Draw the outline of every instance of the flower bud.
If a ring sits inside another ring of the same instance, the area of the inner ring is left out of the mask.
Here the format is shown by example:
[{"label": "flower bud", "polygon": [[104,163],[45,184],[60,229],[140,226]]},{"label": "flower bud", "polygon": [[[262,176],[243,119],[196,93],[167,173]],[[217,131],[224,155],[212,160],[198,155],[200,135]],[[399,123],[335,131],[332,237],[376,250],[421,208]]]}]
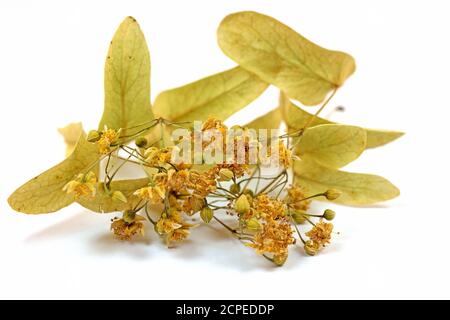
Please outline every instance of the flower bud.
[{"label": "flower bud", "polygon": [[212,220],[214,213],[212,209],[208,207],[204,207],[200,212],[200,216],[205,223],[209,223]]},{"label": "flower bud", "polygon": [[249,195],[249,196],[253,198],[254,196],[254,192],[250,189],[246,188],[243,192],[243,194]]},{"label": "flower bud", "polygon": [[127,201],[127,199],[125,195],[120,191],[114,191],[112,194],[112,199],[118,201],[122,201],[120,202],[126,203]]},{"label": "flower bud", "polygon": [[278,266],[283,266],[287,259],[288,258],[288,254],[282,254],[278,255],[274,255],[272,261]]},{"label": "flower bud", "polygon": [[127,210],[123,212],[123,219],[126,223],[130,223],[134,222],[135,218],[136,218],[136,214],[135,212],[130,210]]},{"label": "flower bud", "polygon": [[231,180],[234,176],[233,172],[229,169],[225,168],[221,168],[219,172],[219,181],[227,181]]},{"label": "flower bud", "polygon": [[238,194],[240,191],[240,185],[238,184],[232,184],[230,188],[230,192],[234,194]]},{"label": "flower bud", "polygon": [[261,229],[261,225],[257,218],[253,217],[253,218],[246,220],[246,228],[249,230],[253,231],[257,231]]},{"label": "flower bud", "polygon": [[301,224],[305,223],[306,219],[305,216],[306,212],[302,210],[296,210],[298,211],[291,212],[291,215],[296,224]]},{"label": "flower bud", "polygon": [[100,138],[101,137],[100,133],[96,130],[90,130],[87,136],[87,141],[90,142],[97,142]]},{"label": "flower bud", "polygon": [[307,240],[304,245],[304,249],[307,254],[311,256],[313,256],[317,254],[320,248],[320,245],[317,243],[311,240]]},{"label": "flower bud", "polygon": [[192,210],[194,213],[199,211],[204,207],[205,203],[204,199],[198,197],[194,195],[189,200]]},{"label": "flower bud", "polygon": [[144,137],[138,137],[135,141],[136,146],[141,148],[145,148],[147,146],[148,140]]},{"label": "flower bud", "polygon": [[235,209],[237,213],[242,214],[248,213],[250,209],[250,205],[246,195],[242,195],[236,200],[235,205]]},{"label": "flower bud", "polygon": [[336,199],[342,194],[341,191],[340,191],[336,189],[328,189],[324,194],[324,195],[327,199],[328,200],[334,200]]},{"label": "flower bud", "polygon": [[329,221],[333,220],[335,216],[335,212],[333,210],[327,209],[326,209],[323,214],[323,218]]}]

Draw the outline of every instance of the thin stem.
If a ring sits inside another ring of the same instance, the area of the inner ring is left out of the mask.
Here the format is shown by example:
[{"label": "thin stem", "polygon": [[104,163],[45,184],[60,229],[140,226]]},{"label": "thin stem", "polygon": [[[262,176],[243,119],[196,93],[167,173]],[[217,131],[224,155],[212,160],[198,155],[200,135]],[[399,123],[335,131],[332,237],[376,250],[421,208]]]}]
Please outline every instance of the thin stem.
[{"label": "thin stem", "polygon": [[303,131],[307,129],[311,124],[323,110],[334,96],[336,93],[338,88],[335,88],[332,92],[330,96],[326,99],[322,105],[317,111],[309,120],[302,129]]},{"label": "thin stem", "polygon": [[287,178],[281,185],[282,185],[282,186],[278,192],[276,196],[276,198],[277,200],[280,196],[282,192],[286,186],[288,182]]},{"label": "thin stem", "polygon": [[307,222],[308,221],[311,225],[316,226],[315,223],[310,220],[307,216],[303,215]]},{"label": "thin stem", "polygon": [[291,213],[289,213],[289,216],[291,220],[292,224],[293,224],[296,231],[299,236],[299,237],[303,244],[305,244],[305,241],[302,236],[294,219],[293,218]]},{"label": "thin stem", "polygon": [[[284,174],[284,180],[277,183],[275,186],[271,187],[269,191],[266,192],[269,193],[270,193],[276,190],[279,186],[284,185],[284,186],[286,185],[288,181],[287,177],[287,173],[285,176]],[[279,194],[284,189],[282,188],[281,188]],[[275,197],[278,198],[278,197],[279,196]]]},{"label": "thin stem", "polygon": [[332,92],[330,96],[328,97],[317,111],[307,122],[301,129],[293,131],[294,132],[289,132],[280,136],[279,137],[279,138],[296,137],[294,136],[300,137],[302,136],[304,132],[312,123],[318,116],[320,114],[337,92],[338,88],[336,87]]},{"label": "thin stem", "polygon": [[301,215],[305,216],[314,217],[320,218],[323,218],[324,216],[323,215],[309,214],[305,213]]},{"label": "thin stem", "polygon": [[219,190],[223,191],[227,193],[234,198],[236,197],[235,195],[228,190],[224,188],[220,187],[217,187],[217,190]]},{"label": "thin stem", "polygon": [[162,143],[162,147],[164,148],[166,144],[165,145],[164,129],[164,122],[161,122],[160,125],[160,132],[161,138],[160,136]]},{"label": "thin stem", "polygon": [[103,155],[91,163],[85,170],[86,173],[90,171],[93,167],[101,161],[107,156],[113,153],[116,150],[113,150],[111,151],[107,154]]},{"label": "thin stem", "polygon": [[261,169],[259,165],[257,166],[258,174],[258,178],[255,188],[255,193],[257,193],[259,188],[260,182],[261,178],[262,180],[261,173]]},{"label": "thin stem", "polygon": [[156,125],[156,123],[158,120],[159,119],[154,119],[150,121],[149,121],[133,126],[125,128],[123,129],[127,130],[132,129],[145,125],[149,124],[153,122],[155,122]]},{"label": "thin stem", "polygon": [[148,207],[146,204],[145,208],[145,212],[148,219],[153,225],[156,225],[156,223],[150,216],[148,211]]},{"label": "thin stem", "polygon": [[[252,178],[247,178],[242,180],[239,182],[237,183],[239,184],[243,182],[244,182],[256,179],[267,180],[271,180],[275,178],[273,177],[250,177]],[[246,187],[242,188],[245,189],[245,188]]]},{"label": "thin stem", "polygon": [[[130,159],[131,160],[128,160],[128,162],[138,165],[142,165],[148,167],[155,168],[155,167],[147,163],[138,162]],[[119,156],[113,156],[116,158],[122,160],[127,160],[127,158],[126,158]]]},{"label": "thin stem", "polygon": [[[249,178],[245,179],[246,180],[247,180],[244,186],[241,190],[240,195],[242,194],[245,189],[246,189],[250,182],[253,178],[257,170],[257,168],[255,168],[255,169],[252,173]],[[242,182],[244,181],[240,181],[238,184],[239,186],[241,182]]]},{"label": "thin stem", "polygon": [[230,227],[223,222],[215,216],[212,217],[217,221],[224,227],[240,240],[242,241],[243,240],[253,241],[253,238],[250,237],[253,235],[247,234],[243,234],[243,235]]},{"label": "thin stem", "polygon": [[108,179],[110,178],[108,173],[108,169],[111,157],[112,154],[109,154],[108,157],[107,162],[105,168],[105,174]]},{"label": "thin stem", "polygon": [[130,156],[126,160],[122,162],[112,175],[110,176],[108,182],[107,181],[108,188],[110,184],[115,176],[119,171],[130,159],[132,155],[131,153]]},{"label": "thin stem", "polygon": [[142,206],[138,207],[139,205],[142,201],[141,199],[137,204],[133,210],[133,211],[137,212],[141,210],[142,209],[147,206],[148,202],[148,201],[143,204]]},{"label": "thin stem", "polygon": [[121,146],[124,151],[124,147],[125,148],[129,150],[131,150],[131,152],[135,152],[138,156],[145,160],[145,159],[144,155],[140,153],[138,149],[132,148],[126,145],[123,145]]},{"label": "thin stem", "polygon": [[284,175],[286,174],[286,170],[284,170],[274,178],[274,180],[267,185],[260,191],[256,194],[258,195],[262,193],[263,193],[275,183],[278,183],[278,179]]},{"label": "thin stem", "polygon": [[121,136],[120,139],[124,139],[128,142],[132,140],[131,138],[135,137],[146,131],[151,129],[151,128],[155,125],[151,126],[147,128],[142,129],[137,132],[133,134]]},{"label": "thin stem", "polygon": [[317,194],[301,199],[290,204],[293,205],[291,204],[296,204],[310,199],[323,196],[326,196],[326,193],[321,193]]},{"label": "thin stem", "polygon": [[224,227],[232,233],[236,235],[237,231],[236,233],[236,230],[233,229],[227,225],[214,215],[213,218],[217,221]]}]

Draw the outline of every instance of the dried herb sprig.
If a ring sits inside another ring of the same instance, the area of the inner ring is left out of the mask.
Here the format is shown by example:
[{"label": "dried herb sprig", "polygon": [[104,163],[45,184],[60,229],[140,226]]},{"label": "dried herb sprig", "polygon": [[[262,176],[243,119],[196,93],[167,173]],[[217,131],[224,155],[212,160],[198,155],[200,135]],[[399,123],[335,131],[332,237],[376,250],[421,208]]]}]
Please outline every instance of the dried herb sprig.
[{"label": "dried herb sprig", "polygon": [[[144,36],[136,20],[131,17],[125,19],[115,34],[110,46],[105,65],[105,107],[98,129],[85,134],[80,124],[72,124],[60,130],[67,142],[67,159],[28,182],[14,192],[7,201],[14,210],[31,214],[54,212],[75,201],[94,212],[122,212],[122,217],[113,219],[111,229],[120,240],[129,240],[144,232],[147,222],[170,245],[186,238],[195,226],[187,217],[197,215],[206,223],[219,223],[240,241],[277,265],[281,265],[287,260],[289,246],[300,244],[308,255],[314,255],[330,242],[333,226],[329,221],[336,215],[330,208],[321,213],[309,213],[311,201],[317,199],[352,205],[369,204],[392,199],[399,194],[398,189],[387,180],[379,176],[346,172],[339,169],[358,158],[364,150],[383,145],[400,137],[402,132],[376,130],[334,123],[318,117],[355,69],[354,59],[346,53],[325,49],[311,42],[277,20],[255,12],[239,12],[228,16],[221,22],[217,33],[220,48],[239,65],[184,86],[159,93],[152,106],[150,99],[150,57]],[[209,145],[242,146],[247,152],[254,147],[261,151],[261,146],[250,133],[252,129],[277,129],[282,121],[286,124],[287,134],[268,137],[275,147],[269,151],[277,155],[278,174],[270,175],[263,173],[264,159],[258,155],[254,160],[246,152],[242,161],[235,153],[232,161],[205,163],[204,158]],[[223,124],[224,120],[256,99],[271,84],[281,89],[278,108],[240,128],[241,135],[227,141],[228,128]],[[195,127],[195,121],[202,121],[202,127],[183,141],[193,144],[211,128],[220,133],[207,143],[201,143],[201,153],[194,151],[187,162],[174,161],[178,141],[171,139],[176,130]],[[146,177],[118,181],[117,174],[127,165],[140,166]],[[307,106],[321,105],[313,115],[294,104],[291,99]],[[306,230],[301,224],[310,225]],[[231,219],[222,219],[227,214]]]}]

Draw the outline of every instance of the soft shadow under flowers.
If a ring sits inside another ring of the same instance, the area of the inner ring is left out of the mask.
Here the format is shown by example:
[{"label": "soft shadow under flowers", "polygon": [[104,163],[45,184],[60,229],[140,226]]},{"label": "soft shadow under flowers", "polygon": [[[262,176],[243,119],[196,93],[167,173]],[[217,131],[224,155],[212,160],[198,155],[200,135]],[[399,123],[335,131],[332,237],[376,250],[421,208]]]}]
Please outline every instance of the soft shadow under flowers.
[{"label": "soft shadow under flowers", "polygon": [[[259,270],[272,271],[281,269],[262,258],[259,259],[254,250],[243,245],[226,230],[216,223],[212,223],[195,228],[188,240],[175,244],[172,248],[167,248],[163,241],[153,232],[152,224],[147,224],[145,236],[138,236],[130,241],[122,241],[115,238],[112,233],[106,231],[105,223],[109,223],[110,215],[99,216],[94,220],[91,213],[83,211],[55,224],[49,226],[29,236],[25,241],[32,242],[46,241],[52,238],[61,238],[75,237],[81,241],[86,241],[85,245],[88,251],[93,254],[112,255],[121,254],[125,257],[141,259],[146,259],[150,257],[155,257],[160,253],[172,255],[177,259],[190,261],[195,263],[200,258],[205,265],[210,264],[245,271]],[[291,255],[296,255],[296,251],[301,251],[300,247],[294,245],[291,249]],[[288,260],[283,269],[293,268],[295,261],[292,263]]]}]

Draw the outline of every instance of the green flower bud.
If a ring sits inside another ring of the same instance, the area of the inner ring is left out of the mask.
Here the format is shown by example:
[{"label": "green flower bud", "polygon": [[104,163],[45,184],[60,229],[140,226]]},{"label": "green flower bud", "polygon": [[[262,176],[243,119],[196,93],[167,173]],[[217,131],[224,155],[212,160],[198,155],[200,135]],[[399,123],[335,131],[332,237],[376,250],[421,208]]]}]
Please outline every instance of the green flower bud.
[{"label": "green flower bud", "polygon": [[335,189],[330,189],[326,191],[324,195],[327,199],[328,200],[334,200],[338,198],[342,194],[339,190]]},{"label": "green flower bud", "polygon": [[296,224],[301,224],[305,223],[306,219],[305,216],[306,212],[302,210],[298,210],[298,211],[291,212],[291,215]]},{"label": "green flower bud", "polygon": [[88,133],[87,137],[87,141],[90,142],[96,142],[100,139],[101,135],[97,130],[90,130]]},{"label": "green flower bud", "polygon": [[200,212],[200,216],[205,223],[209,223],[212,220],[214,213],[212,209],[208,207],[204,207]]},{"label": "green flower bud", "polygon": [[123,212],[123,219],[126,223],[130,223],[134,222],[135,218],[136,218],[136,214],[135,212],[130,210],[127,210]]},{"label": "green flower bud", "polygon": [[202,198],[196,197],[195,195],[189,200],[191,205],[191,206],[194,213],[200,211],[205,205],[205,200]]},{"label": "green flower bud", "polygon": [[327,209],[326,209],[323,214],[323,218],[329,221],[333,220],[335,216],[335,212],[333,210]]},{"label": "green flower bud", "polygon": [[144,137],[138,137],[135,141],[136,146],[141,148],[145,148],[147,146],[148,140]]},{"label": "green flower bud", "polygon": [[230,188],[230,192],[234,194],[238,194],[240,192],[240,188],[239,184],[232,184]]},{"label": "green flower bud", "polygon": [[288,258],[288,254],[284,254],[280,255],[274,255],[272,261],[278,266],[283,266],[287,259]]},{"label": "green flower bud", "polygon": [[249,195],[249,196],[253,198],[254,196],[254,192],[250,189],[246,188],[243,192],[243,194]]},{"label": "green flower bud", "polygon": [[250,210],[250,204],[246,195],[242,195],[236,200],[235,205],[235,209],[237,213],[242,214],[248,213]]},{"label": "green flower bud", "polygon": [[224,169],[220,169],[219,174],[219,181],[227,181],[231,180],[234,176],[233,172],[229,169],[223,168]]},{"label": "green flower bud", "polygon": [[114,191],[112,194],[112,199],[118,201],[122,201],[120,202],[126,203],[127,201],[127,199],[125,195],[120,191]]},{"label": "green flower bud", "polygon": [[261,229],[261,225],[257,218],[254,217],[245,221],[247,229],[253,231],[257,231]]},{"label": "green flower bud", "polygon": [[311,240],[307,240],[304,245],[304,249],[307,254],[311,256],[315,256],[318,252],[320,249],[320,245],[315,242]]}]

